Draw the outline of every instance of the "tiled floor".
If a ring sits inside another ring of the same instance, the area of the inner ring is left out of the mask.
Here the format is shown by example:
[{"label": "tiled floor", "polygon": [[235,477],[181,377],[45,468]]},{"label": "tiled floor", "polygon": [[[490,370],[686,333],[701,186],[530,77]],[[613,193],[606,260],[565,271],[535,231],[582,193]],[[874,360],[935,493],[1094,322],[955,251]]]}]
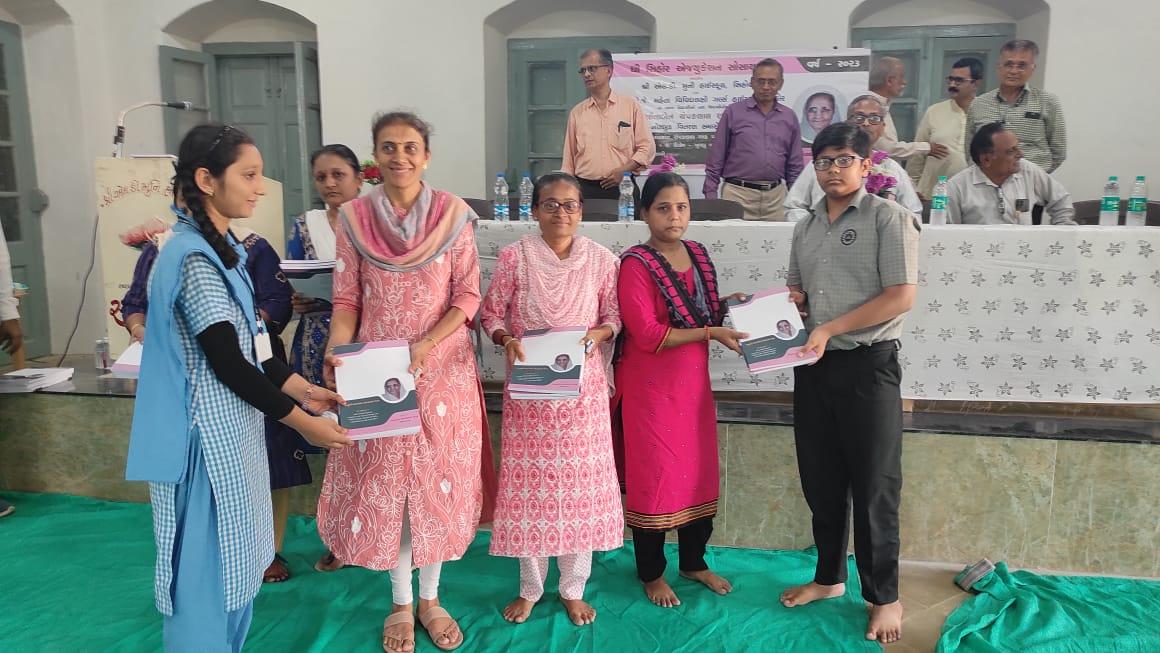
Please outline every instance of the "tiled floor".
[{"label": "tiled floor", "polygon": [[905,610],[902,640],[883,648],[889,653],[930,653],[934,650],[946,617],[969,596],[952,582],[955,576],[964,566],[941,563],[911,562],[903,561],[900,566],[900,597]]}]

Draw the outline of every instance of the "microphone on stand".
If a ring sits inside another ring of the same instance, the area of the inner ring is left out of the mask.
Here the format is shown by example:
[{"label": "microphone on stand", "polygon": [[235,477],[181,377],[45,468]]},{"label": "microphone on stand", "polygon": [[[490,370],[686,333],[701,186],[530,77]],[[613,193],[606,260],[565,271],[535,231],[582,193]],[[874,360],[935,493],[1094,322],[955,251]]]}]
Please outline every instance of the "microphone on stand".
[{"label": "microphone on stand", "polygon": [[112,157],[121,159],[125,132],[124,124],[126,115],[130,112],[145,107],[153,106],[165,108],[170,108],[188,111],[193,109],[191,101],[170,101],[168,102],[144,102],[129,107],[119,113],[117,121],[116,129],[113,141],[114,147]]}]

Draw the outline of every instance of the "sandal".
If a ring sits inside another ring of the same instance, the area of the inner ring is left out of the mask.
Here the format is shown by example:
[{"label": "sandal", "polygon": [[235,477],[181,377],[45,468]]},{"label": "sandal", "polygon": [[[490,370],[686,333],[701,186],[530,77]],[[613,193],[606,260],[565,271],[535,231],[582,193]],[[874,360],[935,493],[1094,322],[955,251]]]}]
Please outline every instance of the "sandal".
[{"label": "sandal", "polygon": [[274,559],[266,570],[263,575],[263,583],[279,583],[288,580],[291,576],[289,569],[288,562],[280,553],[276,553]]},{"label": "sandal", "polygon": [[[384,620],[383,635],[383,650],[387,653],[410,653],[415,650],[414,633],[414,616],[409,610],[404,612],[393,612]],[[387,636],[387,629],[398,624],[409,624],[412,629],[412,634],[410,639],[401,638],[396,636]],[[394,639],[398,642],[396,646],[392,646],[387,642]],[[406,646],[409,642],[410,647]]]},{"label": "sandal", "polygon": [[328,551],[314,565],[315,570],[321,572],[331,572],[342,568],[346,565],[339,560],[337,558],[333,552]]},{"label": "sandal", "polygon": [[[433,606],[419,616],[419,622],[427,631],[433,643],[442,650],[447,651],[455,650],[464,642],[463,632],[459,629],[458,624],[445,609],[439,606]],[[434,628],[434,622],[441,619],[445,619],[451,623],[438,630]],[[439,638],[446,638],[447,644],[441,644]]]}]

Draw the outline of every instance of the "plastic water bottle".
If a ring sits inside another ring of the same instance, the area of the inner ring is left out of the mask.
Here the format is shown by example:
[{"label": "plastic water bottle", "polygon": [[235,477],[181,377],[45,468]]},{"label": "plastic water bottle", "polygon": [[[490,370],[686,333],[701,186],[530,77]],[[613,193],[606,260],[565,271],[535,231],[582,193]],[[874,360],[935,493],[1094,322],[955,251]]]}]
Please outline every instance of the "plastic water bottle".
[{"label": "plastic water bottle", "polygon": [[930,217],[929,218],[929,224],[934,225],[947,225],[947,189],[948,185],[946,176],[939,176],[932,193]]},{"label": "plastic water bottle", "polygon": [[1128,226],[1145,226],[1146,222],[1148,194],[1145,176],[1137,176],[1133,185],[1129,200],[1125,224]]},{"label": "plastic water bottle", "polygon": [[108,336],[99,338],[95,341],[94,354],[95,369],[100,370],[105,370],[109,369],[111,365],[110,358],[110,342]]},{"label": "plastic water bottle", "polygon": [[509,222],[509,200],[508,198],[509,188],[504,175],[501,171],[497,174],[493,189],[494,194],[493,213],[493,219],[497,221]]},{"label": "plastic water bottle", "polygon": [[528,173],[525,173],[520,183],[519,188],[520,197],[519,206],[519,221],[531,221],[532,198],[534,186]]},{"label": "plastic water bottle", "polygon": [[635,217],[634,208],[634,185],[630,173],[625,172],[619,187],[618,221],[623,222],[633,222]]},{"label": "plastic water bottle", "polygon": [[1104,187],[1099,217],[1099,226],[1117,226],[1119,221],[1120,191],[1120,187],[1118,181],[1118,177],[1113,175],[1109,177],[1107,182]]}]

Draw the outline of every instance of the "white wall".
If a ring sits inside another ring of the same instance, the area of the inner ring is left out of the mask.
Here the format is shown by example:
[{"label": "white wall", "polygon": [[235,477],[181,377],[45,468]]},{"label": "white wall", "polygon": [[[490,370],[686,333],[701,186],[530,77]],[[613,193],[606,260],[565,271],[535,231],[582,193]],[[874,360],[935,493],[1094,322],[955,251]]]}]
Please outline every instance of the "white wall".
[{"label": "white wall", "polygon": [[[363,0],[279,0],[270,4],[295,12],[316,27],[319,46],[324,141],[350,144],[362,158],[370,154],[369,120],[376,110],[411,107],[436,126],[429,180],[434,184],[467,196],[484,196],[488,170],[500,169],[506,159],[506,84],[486,84],[506,62],[506,35],[565,29],[556,19],[531,16],[485,31],[483,22],[507,0],[428,0],[418,3],[368,3]],[[52,202],[43,219],[54,348],[59,351],[70,328],[85,265],[95,203],[91,161],[108,153],[115,115],[123,106],[159,97],[158,44],[197,45],[188,35],[162,33],[164,28],[199,2],[194,0],[58,0],[71,19],[71,26],[25,29],[38,175]],[[1097,196],[1102,176],[1148,174],[1159,197],[1160,177],[1154,116],[1160,94],[1150,71],[1152,26],[1160,20],[1160,5],[1133,0],[1088,3],[1051,1],[1050,27],[1036,14],[1015,16],[1021,35],[1051,43],[1050,65],[1045,65],[1045,87],[1061,96],[1069,123],[1070,157],[1057,176],[1079,199]],[[723,0],[713,3],[714,16],[705,19],[705,0],[597,0],[584,6],[612,8],[615,20],[639,27],[642,12],[652,13],[654,48],[659,51],[714,51],[840,47],[848,43],[850,14],[861,4],[856,0],[831,0],[820,18],[817,5],[788,0]],[[130,116],[126,152],[159,152],[163,147],[160,111],[141,111]],[[990,20],[999,0],[938,0],[943,16],[959,14]],[[93,279],[87,315],[75,342],[92,342],[99,321],[100,279]],[[543,5],[546,15],[576,9],[562,0],[522,1],[519,9],[525,13]],[[199,37],[246,40],[246,33],[217,26]],[[256,38],[279,27],[272,23],[249,25]],[[259,2],[229,4],[240,11]]]},{"label": "white wall", "polygon": [[576,10],[567,10],[555,12],[535,18],[509,33],[507,38],[549,38],[600,35],[607,36],[648,36],[648,30],[618,17],[592,11]]}]

